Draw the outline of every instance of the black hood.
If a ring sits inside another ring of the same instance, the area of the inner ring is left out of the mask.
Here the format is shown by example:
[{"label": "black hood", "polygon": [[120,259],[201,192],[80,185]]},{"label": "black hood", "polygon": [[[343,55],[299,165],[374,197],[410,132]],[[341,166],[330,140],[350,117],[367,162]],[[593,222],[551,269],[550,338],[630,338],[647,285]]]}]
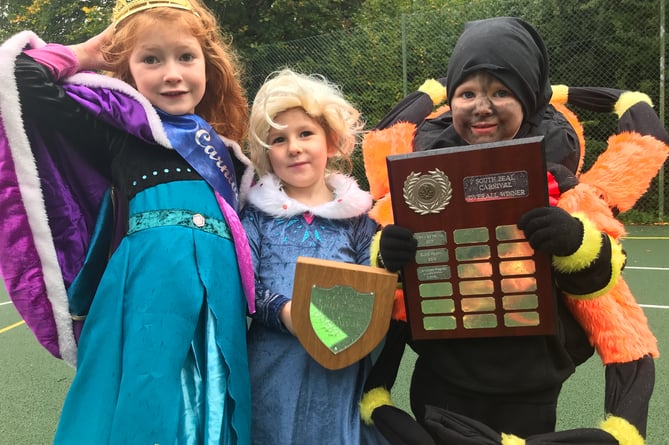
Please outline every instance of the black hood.
[{"label": "black hood", "polygon": [[449,61],[447,75],[447,91],[449,95],[470,75],[479,71],[486,71],[498,79],[510,89],[523,106],[524,121],[535,127],[542,121],[543,114],[552,94],[549,79],[549,61],[545,44],[535,29],[527,23],[517,18],[509,17],[498,17],[466,23],[462,34],[456,43]]},{"label": "black hood", "polygon": [[[549,64],[547,52],[544,42],[533,27],[520,19],[511,17],[497,17],[467,23],[455,46],[448,65],[446,85],[449,96],[469,75],[479,71],[485,71],[496,77],[510,89],[522,105],[524,116],[523,122],[515,138],[543,135],[547,162],[562,164],[575,173],[580,157],[580,148],[577,134],[567,120],[549,104],[552,93],[549,76]],[[445,147],[468,145],[454,130],[451,113],[447,112],[435,118],[423,121],[418,127],[414,139],[414,150],[419,151]]]}]

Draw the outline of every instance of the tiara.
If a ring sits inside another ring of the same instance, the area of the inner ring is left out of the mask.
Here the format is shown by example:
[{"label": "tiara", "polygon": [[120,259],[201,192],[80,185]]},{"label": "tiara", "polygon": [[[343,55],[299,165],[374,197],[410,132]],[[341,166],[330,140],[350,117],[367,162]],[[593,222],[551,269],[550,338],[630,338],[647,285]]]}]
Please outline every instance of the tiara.
[{"label": "tiara", "polygon": [[188,0],[117,0],[112,13],[112,21],[114,25],[116,25],[126,18],[138,12],[158,7],[169,7],[191,11],[197,16],[199,16]]}]

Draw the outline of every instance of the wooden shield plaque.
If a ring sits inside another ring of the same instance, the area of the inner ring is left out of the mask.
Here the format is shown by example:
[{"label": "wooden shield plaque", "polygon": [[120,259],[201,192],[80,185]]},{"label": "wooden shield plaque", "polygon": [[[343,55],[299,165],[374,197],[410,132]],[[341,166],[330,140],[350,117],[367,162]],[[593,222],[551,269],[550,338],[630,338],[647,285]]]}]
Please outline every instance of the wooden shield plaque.
[{"label": "wooden shield plaque", "polygon": [[387,157],[392,205],[395,223],[411,229],[419,243],[415,260],[403,268],[403,282],[408,318],[413,339],[434,339],[553,334],[555,327],[555,304],[549,255],[533,251],[516,225],[520,216],[532,208],[548,205],[547,179],[542,136],[487,144],[446,148]]},{"label": "wooden shield plaque", "polygon": [[324,367],[330,369],[341,369],[358,361],[370,353],[382,340],[388,329],[392,312],[394,294],[397,283],[397,275],[380,268],[305,257],[298,257],[296,268],[291,310],[293,326],[297,337],[307,352]]}]

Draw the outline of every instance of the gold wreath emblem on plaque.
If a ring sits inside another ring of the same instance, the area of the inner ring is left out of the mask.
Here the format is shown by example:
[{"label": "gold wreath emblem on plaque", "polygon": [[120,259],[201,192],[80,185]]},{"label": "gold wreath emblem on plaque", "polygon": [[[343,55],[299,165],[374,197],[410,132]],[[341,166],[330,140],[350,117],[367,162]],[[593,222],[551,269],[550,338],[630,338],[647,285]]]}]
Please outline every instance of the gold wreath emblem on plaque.
[{"label": "gold wreath emblem on plaque", "polygon": [[403,196],[406,203],[414,212],[423,215],[441,212],[450,202],[452,195],[452,190],[451,183],[447,175],[438,169],[435,169],[423,174],[412,172],[408,175],[404,183],[403,190]]}]

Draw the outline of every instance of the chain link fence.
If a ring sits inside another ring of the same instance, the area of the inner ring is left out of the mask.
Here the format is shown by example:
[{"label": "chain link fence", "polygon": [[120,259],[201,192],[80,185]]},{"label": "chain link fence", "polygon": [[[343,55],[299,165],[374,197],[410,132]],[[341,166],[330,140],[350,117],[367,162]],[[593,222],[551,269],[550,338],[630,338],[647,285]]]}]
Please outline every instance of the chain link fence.
[{"label": "chain link fence", "polygon": [[[482,1],[470,0],[466,5],[452,6],[379,20],[372,25],[295,41],[283,42],[245,50],[243,54],[247,68],[247,88],[250,99],[270,73],[283,67],[289,67],[305,73],[319,73],[341,86],[345,95],[361,110],[370,130],[405,95],[419,87],[425,79],[445,76],[449,55],[466,21],[496,16],[518,16],[533,24],[546,41],[551,61],[551,83],[578,86],[599,86],[642,91],[649,94],[662,118],[664,113],[663,39],[661,33],[663,26],[664,0],[608,0],[587,2],[567,0],[488,0]],[[585,129],[586,140],[585,169],[589,167],[606,146],[606,140],[616,129],[616,115],[573,110],[579,115]],[[665,221],[664,209],[669,202],[664,192],[667,181],[663,171],[634,208],[624,215],[627,222],[649,223]],[[354,158],[354,174],[363,186],[367,186],[359,147]]]}]

